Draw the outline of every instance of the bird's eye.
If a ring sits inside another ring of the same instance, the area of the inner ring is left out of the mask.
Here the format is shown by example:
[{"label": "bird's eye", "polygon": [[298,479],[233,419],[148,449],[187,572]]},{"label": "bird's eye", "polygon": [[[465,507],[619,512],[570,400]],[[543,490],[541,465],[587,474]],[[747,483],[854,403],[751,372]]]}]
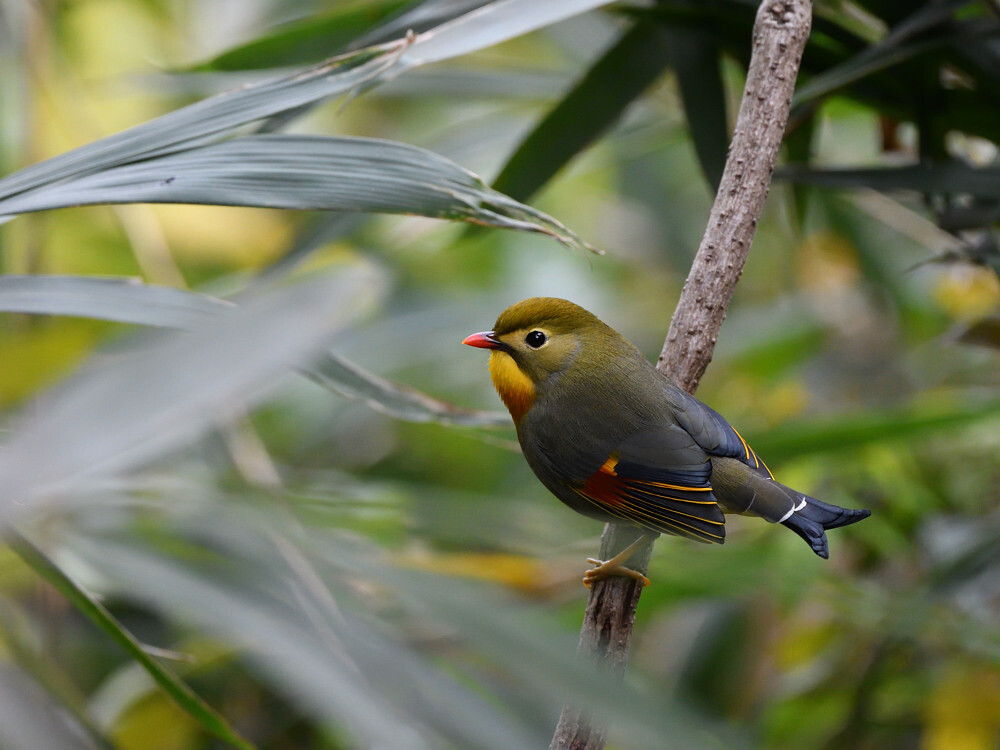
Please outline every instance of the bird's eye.
[{"label": "bird's eye", "polygon": [[542,346],[546,342],[547,338],[543,332],[538,330],[533,330],[527,334],[525,341],[529,346],[536,349]]}]

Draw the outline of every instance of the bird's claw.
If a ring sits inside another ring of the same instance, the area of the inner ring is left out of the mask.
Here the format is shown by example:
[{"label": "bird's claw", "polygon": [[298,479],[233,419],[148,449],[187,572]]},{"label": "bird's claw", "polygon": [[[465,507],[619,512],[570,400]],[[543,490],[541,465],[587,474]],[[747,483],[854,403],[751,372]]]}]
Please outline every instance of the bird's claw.
[{"label": "bird's claw", "polygon": [[587,558],[587,562],[597,566],[586,571],[583,578],[583,585],[589,589],[597,582],[613,576],[629,577],[640,582],[643,587],[648,586],[650,582],[649,578],[635,570],[623,566],[615,559],[604,561],[594,558]]}]

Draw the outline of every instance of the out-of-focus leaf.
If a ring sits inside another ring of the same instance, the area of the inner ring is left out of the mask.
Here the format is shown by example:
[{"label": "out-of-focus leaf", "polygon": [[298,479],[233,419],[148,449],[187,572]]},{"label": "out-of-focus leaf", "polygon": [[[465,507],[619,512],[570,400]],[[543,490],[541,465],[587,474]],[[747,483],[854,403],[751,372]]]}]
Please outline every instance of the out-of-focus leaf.
[{"label": "out-of-focus leaf", "polygon": [[0,200],[0,213],[16,214],[70,206],[109,203],[198,203],[296,209],[313,209],[403,213],[462,220],[485,225],[543,233],[569,246],[590,247],[556,220],[487,187],[477,176],[439,155],[398,142],[367,138],[275,135],[247,136],[152,158],[49,184]]},{"label": "out-of-focus leaf", "polygon": [[410,31],[420,33],[456,19],[497,0],[425,0],[404,8],[398,13],[352,42],[351,47],[368,46],[404,36]]},{"label": "out-of-focus leaf", "polygon": [[950,205],[944,208],[938,219],[939,227],[948,232],[960,232],[964,230],[980,228],[1000,221],[1000,200],[974,199],[971,205]]},{"label": "out-of-focus leaf", "polygon": [[[434,62],[470,53],[564,20],[607,4],[612,0],[500,0],[495,0],[420,34],[417,40],[402,54],[401,63],[406,67]],[[440,6],[447,9],[447,0]],[[473,2],[463,8],[479,4]]]},{"label": "out-of-focus leaf", "polygon": [[967,326],[956,336],[957,340],[963,343],[977,345],[1000,350],[1000,316],[992,316],[978,320]]},{"label": "out-of-focus leaf", "polygon": [[46,698],[43,692],[27,677],[14,667],[7,664],[0,664],[0,746],[6,750],[95,750],[96,746],[89,738],[84,730],[74,725],[68,715]]},{"label": "out-of-focus leaf", "polygon": [[726,100],[720,64],[720,49],[713,35],[702,31],[669,29],[667,35],[672,65],[675,71],[691,135],[701,167],[714,193],[718,188],[725,165],[729,142],[729,131],[726,109]]},{"label": "out-of-focus leaf", "polygon": [[778,426],[766,432],[747,436],[759,454],[769,460],[785,460],[809,454],[855,448],[873,443],[902,439],[911,439],[997,417],[1000,413],[1000,400],[983,403],[972,403],[955,406],[934,406],[882,412],[872,412]]},{"label": "out-of-focus leaf", "polygon": [[[209,60],[187,69],[194,72],[254,70],[301,65],[316,62],[345,51],[351,43],[388,15],[405,6],[405,0],[361,0],[357,2],[338,3],[325,13],[283,25],[257,38],[221,53]],[[381,39],[368,38],[366,42],[353,45],[355,48],[402,37],[408,29],[404,28],[401,32],[385,36]],[[414,31],[424,30],[414,27]]]},{"label": "out-of-focus leaf", "polygon": [[[115,750],[105,736],[101,727],[92,717],[88,709],[85,695],[66,672],[57,654],[50,653],[37,637],[41,619],[8,596],[0,596],[0,642],[4,650],[4,661],[18,668],[59,705],[60,713],[68,714],[78,727],[86,732],[93,745],[103,750]],[[25,564],[23,569],[32,579],[32,587],[38,579]],[[11,559],[17,555],[10,550]],[[0,741],[0,747],[5,747]]]},{"label": "out-of-focus leaf", "polygon": [[[830,93],[873,73],[887,68],[935,49],[962,42],[971,33],[967,27],[956,31],[948,30],[935,36],[926,36],[927,31],[950,20],[956,11],[969,4],[974,0],[945,0],[941,2],[918,5],[915,10],[906,20],[892,28],[883,39],[842,63],[815,77],[797,90],[793,98],[793,108]],[[915,41],[909,41],[921,34],[925,34]]]},{"label": "out-of-focus leaf", "polygon": [[[213,317],[235,311],[237,306],[227,301],[196,293],[121,280],[66,276],[9,276],[0,277],[0,311],[37,314],[70,315],[98,318],[126,323],[188,329],[197,328]],[[326,352],[299,368],[300,372],[325,387],[397,419],[418,423],[431,422],[469,427],[498,427],[511,425],[506,413],[467,409],[435,398],[418,390],[385,379],[331,352]]]},{"label": "out-of-focus leaf", "polygon": [[523,730],[520,722],[501,713],[445,675],[425,665],[409,650],[337,608],[319,580],[313,579],[311,571],[275,582],[285,594],[291,589],[300,606],[290,606],[260,585],[285,567],[268,556],[269,567],[255,566],[253,560],[240,557],[244,572],[254,571],[252,576],[226,580],[217,571],[193,570],[175,560],[165,560],[148,551],[111,544],[102,551],[92,546],[82,548],[119,588],[134,598],[174,615],[181,615],[210,631],[244,645],[248,657],[304,708],[324,720],[336,720],[348,728],[363,747],[410,748],[416,750],[439,746],[428,739],[428,728],[444,734],[461,747],[502,749],[537,745],[540,736]]},{"label": "out-of-focus leaf", "polygon": [[510,418],[506,413],[466,409],[434,398],[422,392],[384,379],[332,353],[326,353],[301,370],[304,374],[323,386],[354,399],[362,401],[370,407],[394,418],[412,422],[434,422],[469,427],[510,427]]},{"label": "out-of-focus leaf", "polygon": [[0,180],[0,201],[43,186],[203,144],[240,126],[316,101],[345,93],[386,73],[396,62],[407,42],[398,42],[339,57],[310,68],[217,95],[18,171]]},{"label": "out-of-focus leaf", "polygon": [[415,5],[399,0],[363,0],[336,5],[331,11],[281,26],[253,40],[230,49],[203,63],[188,69],[194,72],[254,70],[306,64],[354,49],[386,42],[404,37],[409,32],[421,33],[485,5],[493,0],[429,0]]},{"label": "out-of-focus leaf", "polygon": [[[495,749],[539,746],[551,730],[551,720],[567,697],[621,722],[622,747],[649,748],[668,731],[674,747],[694,750],[708,743],[742,748],[736,737],[700,720],[654,690],[652,696],[608,681],[596,666],[575,658],[575,637],[554,627],[554,621],[534,608],[474,585],[395,568],[383,551],[362,540],[328,531],[298,529],[291,538],[283,537],[279,517],[244,505],[189,519],[179,533],[198,553],[190,562],[180,553],[166,559],[145,543],[141,549],[112,535],[88,540],[74,534],[68,545],[98,570],[116,592],[193,623],[234,643],[283,691],[299,699],[305,710],[347,726],[362,746],[381,739],[386,747],[440,747],[442,738],[457,747]],[[415,649],[412,634],[426,628],[443,636],[457,649],[468,643],[486,662],[445,672]],[[496,669],[504,684],[485,701],[466,687],[462,677],[475,676],[483,668]],[[374,620],[364,582],[375,583],[406,615]],[[174,551],[184,548],[175,530],[171,535]],[[353,614],[359,605],[366,613],[362,622]]]},{"label": "out-of-focus leaf", "polygon": [[0,521],[16,513],[24,513],[37,499],[83,489],[88,478],[122,472],[166,453],[257,397],[284,372],[307,361],[339,327],[345,326],[363,314],[381,281],[370,269],[354,269],[252,296],[235,313],[210,320],[195,333],[164,333],[145,349],[85,368],[42,401],[4,443],[0,456],[0,483],[5,488],[0,503]]},{"label": "out-of-focus leaf", "polygon": [[206,317],[231,311],[234,307],[231,303],[206,295],[165,287],[146,285],[139,279],[124,279],[47,275],[0,275],[0,312],[78,316],[146,325],[188,329],[204,324]]},{"label": "out-of-focus leaf", "polygon": [[879,190],[909,190],[927,193],[968,194],[991,198],[1000,198],[1000,167],[972,167],[962,162],[953,160],[946,163],[930,163],[900,167],[859,169],[847,168],[814,169],[796,166],[785,167],[776,171],[776,177],[798,183],[817,185],[830,188],[848,188],[869,187]]},{"label": "out-of-focus leaf", "polygon": [[97,600],[68,576],[47,556],[31,542],[16,532],[8,531],[4,540],[31,568],[64,596],[79,611],[126,651],[133,660],[142,666],[172,700],[208,733],[242,750],[247,750],[255,747],[238,734],[224,718],[198,696],[183,680],[146,653],[136,638]]},{"label": "out-of-focus leaf", "polygon": [[871,44],[878,42],[885,36],[886,30],[884,22],[876,16],[867,14],[858,4],[847,0],[818,0],[814,5],[814,12],[817,17],[848,31],[860,39],[864,39]]},{"label": "out-of-focus leaf", "polygon": [[405,39],[343,55],[308,69],[231,91],[210,98],[19,171],[0,180],[0,201],[41,186],[200,146],[240,126],[360,88],[398,74],[411,67],[469,53],[606,4],[609,0],[568,0],[540,3],[535,0],[500,0],[431,29],[415,39]]},{"label": "out-of-focus leaf", "polygon": [[580,82],[533,130],[509,159],[494,183],[496,189],[520,199],[527,199],[543,185],[571,159],[599,136],[619,118],[624,110],[661,74],[671,61],[670,35],[658,22],[645,20],[638,22],[591,68]]}]

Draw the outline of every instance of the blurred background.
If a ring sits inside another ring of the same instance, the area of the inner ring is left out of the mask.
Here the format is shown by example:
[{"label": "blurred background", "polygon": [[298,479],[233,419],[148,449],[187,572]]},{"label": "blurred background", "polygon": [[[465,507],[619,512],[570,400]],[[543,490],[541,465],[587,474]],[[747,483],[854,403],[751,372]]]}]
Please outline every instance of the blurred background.
[{"label": "blurred background", "polygon": [[[544,748],[564,699],[591,700],[617,718],[608,747],[889,748],[984,750],[1000,746],[1000,359],[1000,164],[1000,9],[995,2],[818,1],[782,163],[699,397],[729,418],[783,482],[837,505],[871,508],[869,521],[830,534],[831,560],[817,559],[793,533],[750,519],[732,518],[724,547],[660,538],[638,612],[630,671],[621,693],[573,658],[587,593],[579,581],[602,528],[551,498],[524,463],[489,382],[484,355],[459,344],[513,302],[534,295],[566,297],[590,309],[655,359],[707,218],[742,88],[756,2],[663,2],[608,6],[450,60],[414,69],[357,96],[296,110],[270,130],[390,139],[436,152],[553,217],[605,254],[564,247],[550,237],[422,217],[217,206],[128,204],[29,212],[0,225],[0,267],[16,293],[30,276],[109,277],[240,301],[244,318],[190,334],[150,331],[108,313],[47,315],[8,301],[0,318],[0,398],[6,451],[4,516],[25,534],[0,550],[0,746],[192,750],[211,748]],[[218,93],[414,29],[424,30],[486,2],[404,4],[399,1],[3,0],[0,10],[0,170],[4,175]],[[33,466],[78,459],[83,478],[25,504]],[[286,372],[305,353],[343,357],[325,384]],[[87,479],[108,434],[142,455]],[[299,335],[296,352],[267,355]]]}]

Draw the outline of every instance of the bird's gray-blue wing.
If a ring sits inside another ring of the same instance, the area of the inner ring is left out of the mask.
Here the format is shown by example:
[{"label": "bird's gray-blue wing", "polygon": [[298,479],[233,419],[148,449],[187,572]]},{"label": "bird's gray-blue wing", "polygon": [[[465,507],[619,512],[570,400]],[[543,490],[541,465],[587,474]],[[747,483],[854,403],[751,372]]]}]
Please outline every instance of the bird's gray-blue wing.
[{"label": "bird's gray-blue wing", "polygon": [[677,422],[709,456],[725,457],[737,459],[767,478],[773,479],[773,475],[749,445],[724,417],[694,397],[669,383],[669,397],[673,415]]}]

